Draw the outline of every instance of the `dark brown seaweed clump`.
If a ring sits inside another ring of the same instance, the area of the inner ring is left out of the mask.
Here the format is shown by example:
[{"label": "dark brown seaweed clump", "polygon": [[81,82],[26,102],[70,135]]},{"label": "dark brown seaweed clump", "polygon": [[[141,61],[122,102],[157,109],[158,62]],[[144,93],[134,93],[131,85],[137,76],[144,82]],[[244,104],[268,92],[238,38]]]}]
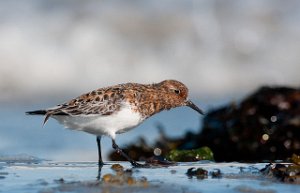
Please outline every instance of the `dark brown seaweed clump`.
[{"label": "dark brown seaweed clump", "polygon": [[219,109],[214,110],[208,113],[204,120],[202,133],[197,136],[195,140],[199,141],[198,145],[206,145],[211,148],[214,153],[216,161],[251,161],[274,160],[284,160],[289,157],[294,153],[299,153],[300,149],[300,90],[291,88],[281,87],[263,87],[256,92],[245,99],[238,105],[232,104]]},{"label": "dark brown seaweed clump", "polygon": [[267,164],[265,168],[261,169],[261,173],[266,177],[268,178],[272,178],[283,182],[290,183],[300,184],[300,165],[294,164],[295,163],[287,164],[282,164],[279,163],[275,164]]},{"label": "dark brown seaweed clump", "polygon": [[202,168],[197,168],[197,169],[193,167],[191,168],[189,168],[186,173],[186,175],[190,178],[196,177],[198,179],[204,179],[208,177],[208,171]]}]

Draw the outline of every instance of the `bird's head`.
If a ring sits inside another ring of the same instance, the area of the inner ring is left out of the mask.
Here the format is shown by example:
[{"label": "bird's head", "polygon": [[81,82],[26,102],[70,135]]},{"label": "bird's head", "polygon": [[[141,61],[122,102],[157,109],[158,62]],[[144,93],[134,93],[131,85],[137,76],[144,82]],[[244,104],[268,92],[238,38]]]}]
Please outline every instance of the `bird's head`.
[{"label": "bird's head", "polygon": [[202,110],[193,103],[188,97],[189,96],[188,89],[184,84],[178,81],[174,80],[166,80],[161,82],[160,81],[159,86],[167,93],[169,101],[173,104],[169,104],[173,107],[187,106],[193,109],[199,113],[203,115],[204,114]]}]

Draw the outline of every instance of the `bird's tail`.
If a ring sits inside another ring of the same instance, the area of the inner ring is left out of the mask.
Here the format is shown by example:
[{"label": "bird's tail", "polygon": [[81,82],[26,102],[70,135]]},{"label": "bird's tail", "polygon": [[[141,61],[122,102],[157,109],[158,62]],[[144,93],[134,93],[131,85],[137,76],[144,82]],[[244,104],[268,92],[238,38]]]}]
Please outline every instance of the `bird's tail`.
[{"label": "bird's tail", "polygon": [[25,113],[28,115],[45,115],[45,120],[44,118],[43,127],[49,118],[51,114],[47,111],[45,110],[36,110],[34,111],[29,111]]},{"label": "bird's tail", "polygon": [[28,115],[43,115],[47,114],[47,111],[45,110],[37,110],[33,111],[29,111],[25,113]]}]

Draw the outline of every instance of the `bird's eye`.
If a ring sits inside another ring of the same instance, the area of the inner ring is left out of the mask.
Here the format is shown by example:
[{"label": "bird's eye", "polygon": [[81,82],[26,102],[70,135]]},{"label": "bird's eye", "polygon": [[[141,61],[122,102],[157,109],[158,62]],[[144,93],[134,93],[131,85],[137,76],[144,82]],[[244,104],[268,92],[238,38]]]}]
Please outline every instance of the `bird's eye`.
[{"label": "bird's eye", "polygon": [[180,90],[175,89],[175,91],[174,89],[175,94],[179,95],[180,94]]}]

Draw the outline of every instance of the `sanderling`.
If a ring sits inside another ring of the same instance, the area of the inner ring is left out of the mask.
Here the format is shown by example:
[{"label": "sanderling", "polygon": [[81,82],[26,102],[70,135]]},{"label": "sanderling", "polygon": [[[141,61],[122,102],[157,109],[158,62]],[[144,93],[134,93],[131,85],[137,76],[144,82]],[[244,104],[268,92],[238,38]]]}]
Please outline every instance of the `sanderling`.
[{"label": "sanderling", "polygon": [[127,83],[98,89],[82,95],[67,102],[48,109],[25,112],[30,115],[45,115],[44,125],[51,116],[67,128],[86,132],[97,136],[97,141],[99,161],[98,160],[99,166],[103,165],[101,153],[101,136],[109,136],[112,140],[112,146],[118,153],[124,157],[134,166],[138,166],[140,165],[121,150],[115,142],[116,134],[127,132],[143,122],[147,118],[163,110],[168,110],[175,107],[186,106],[190,107],[201,114],[203,114],[202,110],[198,108],[195,104],[188,99],[188,88],[181,82],[174,80],[167,80],[154,84],[149,84]]}]

